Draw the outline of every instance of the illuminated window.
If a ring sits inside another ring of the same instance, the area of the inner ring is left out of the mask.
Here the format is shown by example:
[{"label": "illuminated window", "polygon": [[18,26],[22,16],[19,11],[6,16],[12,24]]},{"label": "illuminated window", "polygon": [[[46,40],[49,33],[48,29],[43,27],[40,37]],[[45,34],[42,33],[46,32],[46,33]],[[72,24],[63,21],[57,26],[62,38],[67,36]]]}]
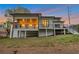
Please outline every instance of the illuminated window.
[{"label": "illuminated window", "polygon": [[21,28],[25,28],[25,19],[17,19],[18,23],[19,24]]},{"label": "illuminated window", "polygon": [[36,19],[32,19],[32,25],[35,29],[36,28],[38,27],[38,20]]},{"label": "illuminated window", "polygon": [[25,28],[26,27],[31,28],[32,27],[37,28],[38,26],[38,20],[36,19],[17,19],[18,21],[18,25],[19,23],[20,27]]},{"label": "illuminated window", "polygon": [[26,26],[30,27],[34,27],[34,28],[38,27],[38,20],[36,19],[27,19],[26,22]]},{"label": "illuminated window", "polygon": [[19,22],[20,26],[24,28],[25,26],[25,19],[23,19],[19,20]]},{"label": "illuminated window", "polygon": [[42,23],[44,27],[47,27],[48,25],[48,21],[49,20],[46,19],[42,20]]},{"label": "illuminated window", "polygon": [[26,27],[29,27],[30,21],[30,19],[26,19],[25,21],[26,25],[25,23]]}]

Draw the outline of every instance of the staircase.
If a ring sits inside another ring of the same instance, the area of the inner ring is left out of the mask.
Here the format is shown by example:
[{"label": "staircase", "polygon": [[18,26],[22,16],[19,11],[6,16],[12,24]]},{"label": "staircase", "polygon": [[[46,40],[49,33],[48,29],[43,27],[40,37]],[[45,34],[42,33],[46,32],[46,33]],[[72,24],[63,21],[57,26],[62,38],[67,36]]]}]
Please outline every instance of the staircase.
[{"label": "staircase", "polygon": [[68,32],[72,33],[73,34],[79,34],[79,33],[75,28],[74,30],[73,26],[69,26],[68,28]]}]

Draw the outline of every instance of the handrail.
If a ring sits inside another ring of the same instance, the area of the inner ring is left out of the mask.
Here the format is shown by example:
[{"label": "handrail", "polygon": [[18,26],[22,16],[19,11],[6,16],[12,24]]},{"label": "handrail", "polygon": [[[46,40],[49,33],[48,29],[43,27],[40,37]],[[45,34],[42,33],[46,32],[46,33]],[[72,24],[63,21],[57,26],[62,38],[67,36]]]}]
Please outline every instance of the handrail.
[{"label": "handrail", "polygon": [[68,29],[69,32],[73,34],[79,34],[79,33],[75,28],[74,30],[73,26],[69,26]]}]

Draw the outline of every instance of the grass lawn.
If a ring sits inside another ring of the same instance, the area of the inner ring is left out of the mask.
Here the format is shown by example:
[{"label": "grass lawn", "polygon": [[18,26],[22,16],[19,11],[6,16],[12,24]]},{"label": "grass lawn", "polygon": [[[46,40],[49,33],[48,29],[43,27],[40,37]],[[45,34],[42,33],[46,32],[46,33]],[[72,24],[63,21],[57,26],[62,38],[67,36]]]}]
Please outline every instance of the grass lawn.
[{"label": "grass lawn", "polygon": [[25,39],[16,39],[4,38],[0,38],[0,47],[14,48],[27,47],[54,47],[56,43],[57,44],[65,45],[72,44],[79,43],[79,35],[58,35],[56,36],[42,37],[29,37]]}]

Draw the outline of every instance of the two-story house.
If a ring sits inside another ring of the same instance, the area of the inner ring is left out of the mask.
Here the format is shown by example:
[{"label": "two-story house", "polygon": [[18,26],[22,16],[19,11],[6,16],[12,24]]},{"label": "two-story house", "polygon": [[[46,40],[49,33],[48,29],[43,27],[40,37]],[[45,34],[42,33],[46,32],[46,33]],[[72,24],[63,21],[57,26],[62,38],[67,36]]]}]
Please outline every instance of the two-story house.
[{"label": "two-story house", "polygon": [[65,34],[65,30],[66,31],[64,27],[64,21],[61,21],[61,17],[49,16],[42,16],[42,14],[40,13],[33,13],[29,10],[25,8],[21,7],[17,7],[17,8],[9,10],[8,14],[10,15],[7,17],[9,21],[11,21],[12,22],[10,30],[10,38],[24,38],[34,36],[40,37],[41,36],[51,36],[59,34]]}]

